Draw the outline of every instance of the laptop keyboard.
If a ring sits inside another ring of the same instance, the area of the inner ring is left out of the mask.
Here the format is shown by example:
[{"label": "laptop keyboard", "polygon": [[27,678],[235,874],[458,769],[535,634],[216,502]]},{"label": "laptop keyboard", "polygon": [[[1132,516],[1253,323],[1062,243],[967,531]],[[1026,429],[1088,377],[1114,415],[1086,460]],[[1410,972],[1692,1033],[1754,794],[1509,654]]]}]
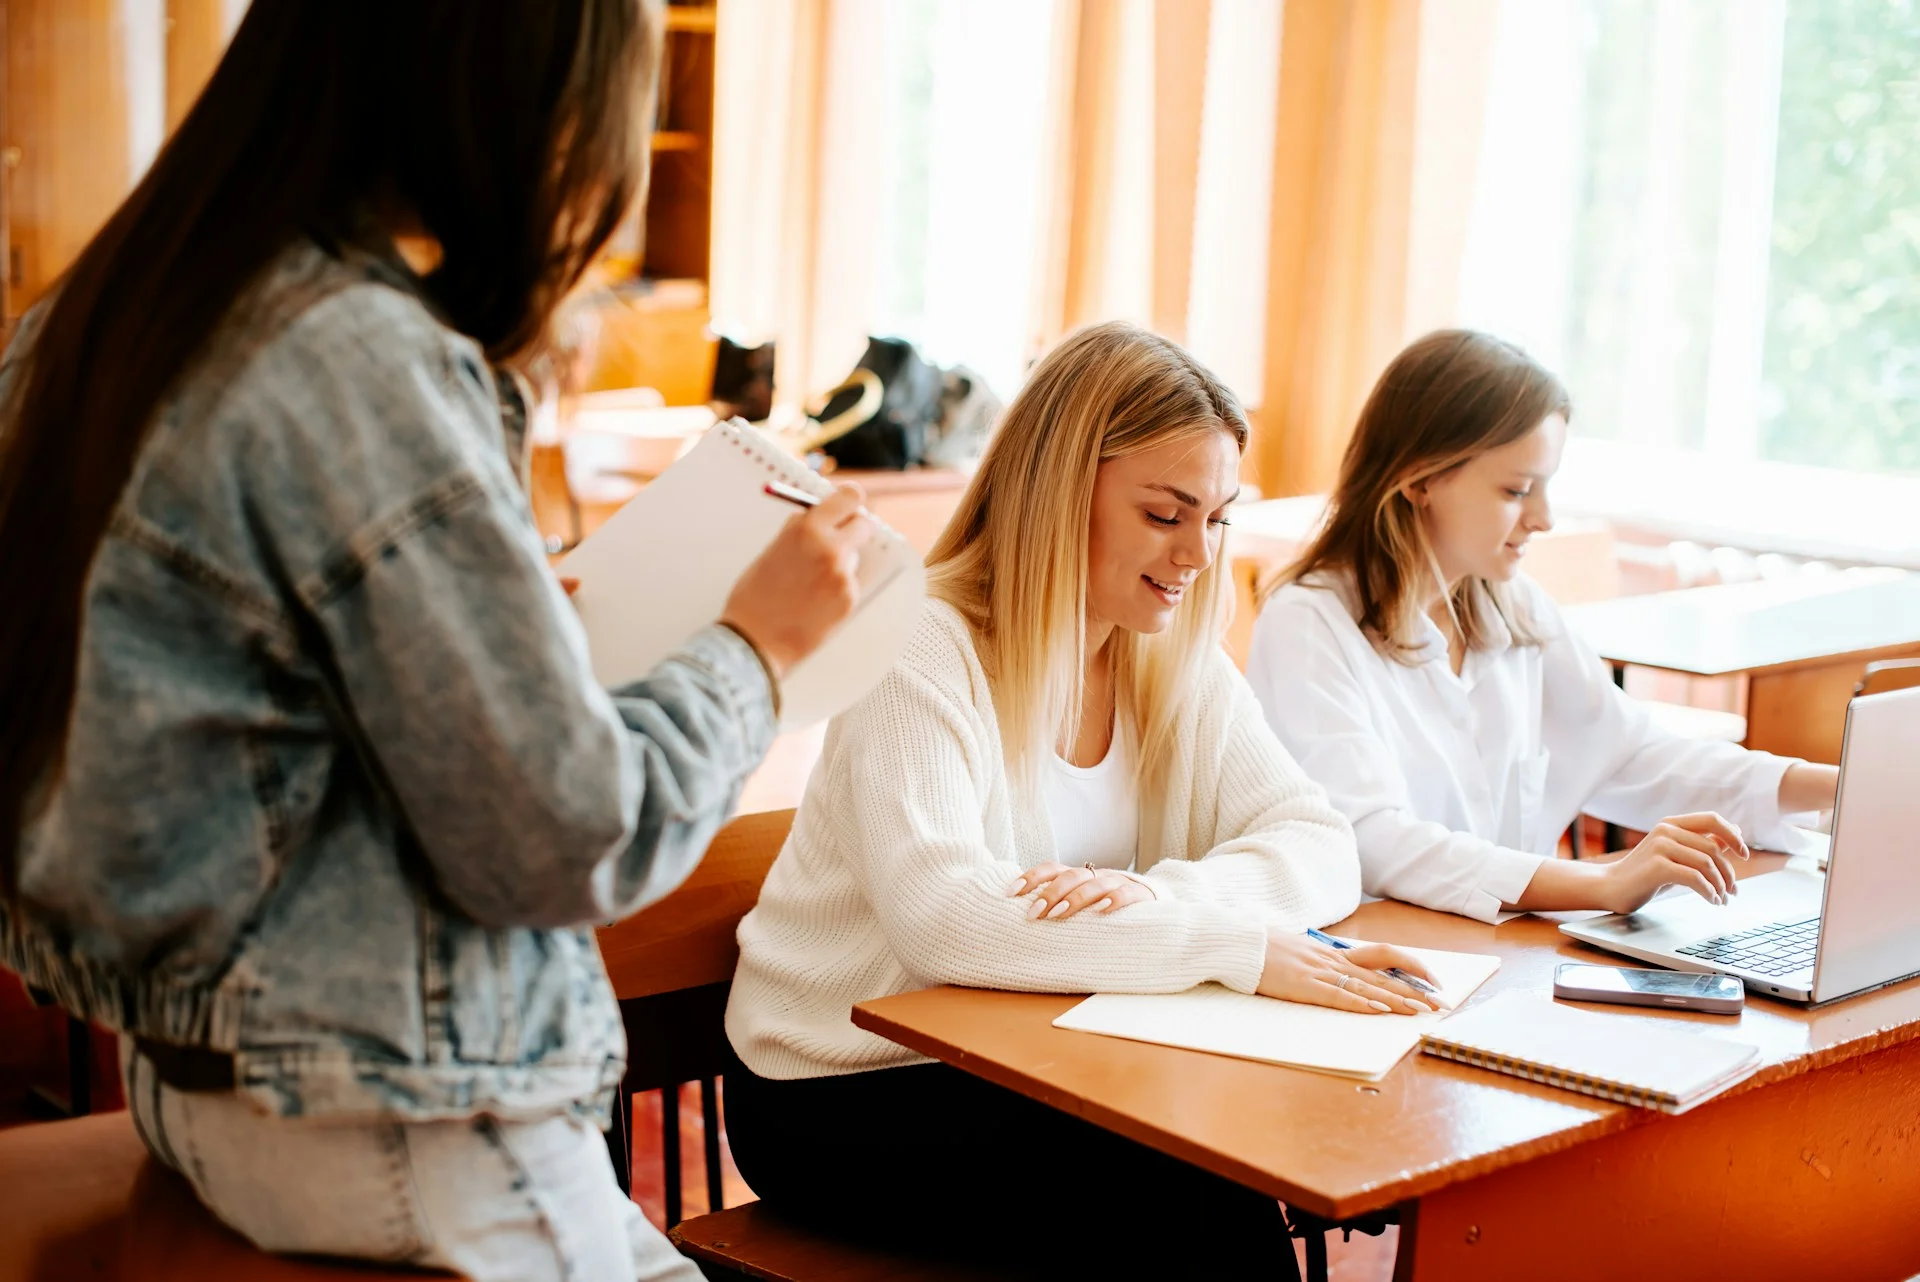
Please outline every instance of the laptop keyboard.
[{"label": "laptop keyboard", "polygon": [[1768,976],[1783,976],[1811,968],[1816,958],[1819,938],[1820,917],[1805,920],[1771,923],[1739,932],[1722,935],[1677,949],[1680,954],[1716,964],[1731,966]]}]

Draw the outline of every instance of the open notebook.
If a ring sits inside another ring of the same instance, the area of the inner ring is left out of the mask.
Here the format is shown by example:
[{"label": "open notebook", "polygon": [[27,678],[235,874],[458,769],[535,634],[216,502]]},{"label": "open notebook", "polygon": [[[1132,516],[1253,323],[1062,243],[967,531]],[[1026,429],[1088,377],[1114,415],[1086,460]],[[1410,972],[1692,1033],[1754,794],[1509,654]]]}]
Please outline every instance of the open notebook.
[{"label": "open notebook", "polygon": [[1504,992],[1426,1032],[1422,1040],[1423,1052],[1614,1101],[1678,1114],[1718,1094],[1752,1074],[1760,1063],[1756,1047],[1701,1032],[1696,1025],[1597,1012],[1564,1005],[1539,992]]},{"label": "open notebook", "polygon": [[[718,424],[562,561],[558,572],[580,580],[573,599],[586,630],[595,675],[604,686],[619,686],[643,677],[701,628],[717,620],[736,580],[799,509],[763,493],[770,479],[825,497],[833,487],[760,432],[735,420]],[[862,601],[857,611],[814,654],[792,668],[781,683],[782,727],[790,730],[832,716],[853,703],[875,685],[897,658],[918,621],[925,597],[921,558],[899,534],[882,526],[861,554]]]},{"label": "open notebook", "polygon": [[[1096,995],[1081,1002],[1053,1021],[1056,1027],[1210,1052],[1371,1081],[1379,1081],[1419,1042],[1422,1033],[1447,1017],[1445,1012],[1409,1016],[1360,1014],[1236,992],[1210,983],[1181,993],[1156,995]],[[1498,969],[1498,957],[1408,948],[1430,968],[1448,1001],[1457,1005]]]}]

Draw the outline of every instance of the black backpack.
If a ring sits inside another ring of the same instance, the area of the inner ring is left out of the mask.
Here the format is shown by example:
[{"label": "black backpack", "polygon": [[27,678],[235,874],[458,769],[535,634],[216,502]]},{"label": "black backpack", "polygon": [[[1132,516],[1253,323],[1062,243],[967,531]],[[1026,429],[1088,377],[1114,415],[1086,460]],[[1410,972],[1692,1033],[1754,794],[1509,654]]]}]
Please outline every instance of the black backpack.
[{"label": "black backpack", "polygon": [[902,470],[925,462],[930,437],[937,434],[943,411],[944,378],[941,370],[924,359],[910,342],[902,339],[873,337],[850,377],[829,395],[826,403],[813,418],[820,424],[819,447],[843,469]]}]

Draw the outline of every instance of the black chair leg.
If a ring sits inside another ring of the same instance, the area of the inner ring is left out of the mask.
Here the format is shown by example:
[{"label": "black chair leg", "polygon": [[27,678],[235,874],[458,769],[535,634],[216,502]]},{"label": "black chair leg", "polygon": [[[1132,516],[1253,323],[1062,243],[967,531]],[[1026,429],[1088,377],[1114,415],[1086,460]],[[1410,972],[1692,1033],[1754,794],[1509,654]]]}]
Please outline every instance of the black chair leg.
[{"label": "black chair leg", "polygon": [[1326,1229],[1315,1229],[1304,1234],[1306,1263],[1305,1282],[1329,1282],[1329,1266]]},{"label": "black chair leg", "polygon": [[76,1017],[68,1015],[68,1101],[71,1117],[86,1116],[91,1110],[91,1092],[93,1063],[91,1030],[86,1022]]},{"label": "black chair leg", "polygon": [[[1603,856],[1612,854],[1619,846],[1621,837],[1620,829],[1609,821],[1603,825]],[[1614,662],[1611,667],[1613,681],[1616,686],[1623,689],[1625,685],[1626,665]]]},{"label": "black chair leg", "polygon": [[606,1141],[617,1183],[623,1193],[631,1200],[632,1194],[632,1098],[623,1083],[617,1093]]},{"label": "black chair leg", "polygon": [[721,1127],[718,1103],[718,1078],[710,1077],[702,1080],[700,1086],[703,1128],[703,1144],[707,1194],[707,1209],[710,1214],[725,1208],[722,1176]]},{"label": "black chair leg", "polygon": [[1304,1282],[1329,1282],[1329,1261],[1328,1234],[1337,1230],[1343,1232],[1343,1240],[1356,1231],[1371,1236],[1380,1236],[1389,1225],[1399,1225],[1402,1221],[1402,1207],[1391,1207],[1342,1221],[1333,1221],[1286,1206],[1285,1214],[1291,1236],[1301,1238],[1305,1244],[1306,1267]]},{"label": "black chair leg", "polygon": [[666,1224],[670,1228],[683,1220],[683,1209],[678,1086],[674,1085],[661,1089],[662,1139],[662,1155],[664,1170],[664,1195]]}]

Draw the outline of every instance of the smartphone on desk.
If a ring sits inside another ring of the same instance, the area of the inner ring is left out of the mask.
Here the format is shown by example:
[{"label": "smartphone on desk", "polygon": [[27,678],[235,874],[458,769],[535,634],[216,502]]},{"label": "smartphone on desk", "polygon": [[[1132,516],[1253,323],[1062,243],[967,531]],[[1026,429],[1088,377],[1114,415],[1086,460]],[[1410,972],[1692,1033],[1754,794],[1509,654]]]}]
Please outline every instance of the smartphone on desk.
[{"label": "smartphone on desk", "polygon": [[1554,996],[1565,999],[1702,1011],[1719,1014],[1740,1014],[1744,1004],[1744,986],[1739,979],[1721,975],[1574,963],[1563,963],[1556,968]]}]

